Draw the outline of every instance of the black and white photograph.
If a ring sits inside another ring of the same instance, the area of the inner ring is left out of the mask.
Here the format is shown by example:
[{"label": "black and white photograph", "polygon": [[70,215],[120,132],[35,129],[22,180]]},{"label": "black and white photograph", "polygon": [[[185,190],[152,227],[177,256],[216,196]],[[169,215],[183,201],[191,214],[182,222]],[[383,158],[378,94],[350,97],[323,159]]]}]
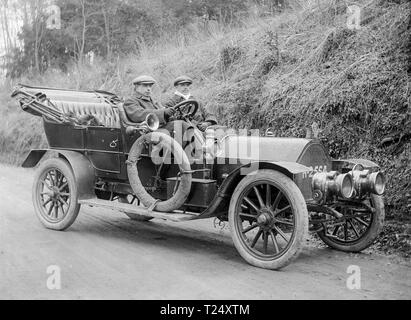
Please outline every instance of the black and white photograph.
[{"label": "black and white photograph", "polygon": [[176,317],[201,319],[236,316],[257,319],[255,301],[294,300],[411,300],[411,2],[403,0],[0,0],[0,300],[118,300],[158,302],[148,311],[165,319]]}]

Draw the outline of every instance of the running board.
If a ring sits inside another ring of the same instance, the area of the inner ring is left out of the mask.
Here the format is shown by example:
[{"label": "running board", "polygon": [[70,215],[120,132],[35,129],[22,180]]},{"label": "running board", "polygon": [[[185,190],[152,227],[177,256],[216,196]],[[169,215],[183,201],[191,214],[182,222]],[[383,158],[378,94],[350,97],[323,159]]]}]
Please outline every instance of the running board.
[{"label": "running board", "polygon": [[176,211],[168,213],[164,212],[151,211],[147,208],[138,206],[133,204],[122,203],[115,201],[104,200],[96,198],[87,199],[79,200],[78,203],[82,205],[87,205],[93,207],[100,207],[118,211],[125,213],[133,214],[141,216],[156,218],[177,222],[192,220],[198,217],[198,215],[194,213],[184,213],[181,211]]}]

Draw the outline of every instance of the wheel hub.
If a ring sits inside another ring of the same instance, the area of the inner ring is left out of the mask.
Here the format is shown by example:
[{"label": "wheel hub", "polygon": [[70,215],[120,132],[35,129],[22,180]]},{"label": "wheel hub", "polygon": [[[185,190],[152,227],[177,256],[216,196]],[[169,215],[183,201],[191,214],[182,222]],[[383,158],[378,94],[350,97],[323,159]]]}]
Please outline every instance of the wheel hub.
[{"label": "wheel hub", "polygon": [[272,215],[267,208],[267,210],[263,209],[261,212],[257,217],[257,223],[258,223],[260,227],[265,228],[270,227],[274,220]]},{"label": "wheel hub", "polygon": [[258,216],[257,221],[260,225],[266,225],[268,221],[267,217],[263,214],[262,214]]},{"label": "wheel hub", "polygon": [[54,200],[57,200],[60,194],[60,192],[58,188],[54,186],[51,189],[50,197]]}]

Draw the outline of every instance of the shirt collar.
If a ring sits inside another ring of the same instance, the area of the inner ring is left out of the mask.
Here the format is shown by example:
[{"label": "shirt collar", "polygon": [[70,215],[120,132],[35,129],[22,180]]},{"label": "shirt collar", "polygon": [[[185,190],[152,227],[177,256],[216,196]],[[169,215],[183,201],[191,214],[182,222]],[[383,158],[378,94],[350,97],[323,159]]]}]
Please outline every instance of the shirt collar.
[{"label": "shirt collar", "polygon": [[179,96],[185,99],[185,100],[189,100],[191,96],[190,92],[188,95],[185,95],[178,91],[175,91],[175,95]]}]

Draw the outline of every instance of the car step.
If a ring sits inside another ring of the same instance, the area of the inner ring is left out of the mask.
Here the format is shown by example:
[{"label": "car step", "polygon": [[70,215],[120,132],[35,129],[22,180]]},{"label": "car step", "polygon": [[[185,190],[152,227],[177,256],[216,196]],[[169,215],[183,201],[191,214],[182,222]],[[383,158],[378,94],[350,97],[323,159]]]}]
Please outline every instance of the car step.
[{"label": "car step", "polygon": [[141,216],[151,217],[177,222],[188,221],[197,218],[198,214],[192,213],[185,213],[181,211],[167,212],[163,212],[151,211],[147,208],[133,204],[122,203],[115,201],[104,200],[96,198],[87,199],[79,200],[79,204],[86,205],[93,207],[100,207],[127,213],[135,214]]}]

